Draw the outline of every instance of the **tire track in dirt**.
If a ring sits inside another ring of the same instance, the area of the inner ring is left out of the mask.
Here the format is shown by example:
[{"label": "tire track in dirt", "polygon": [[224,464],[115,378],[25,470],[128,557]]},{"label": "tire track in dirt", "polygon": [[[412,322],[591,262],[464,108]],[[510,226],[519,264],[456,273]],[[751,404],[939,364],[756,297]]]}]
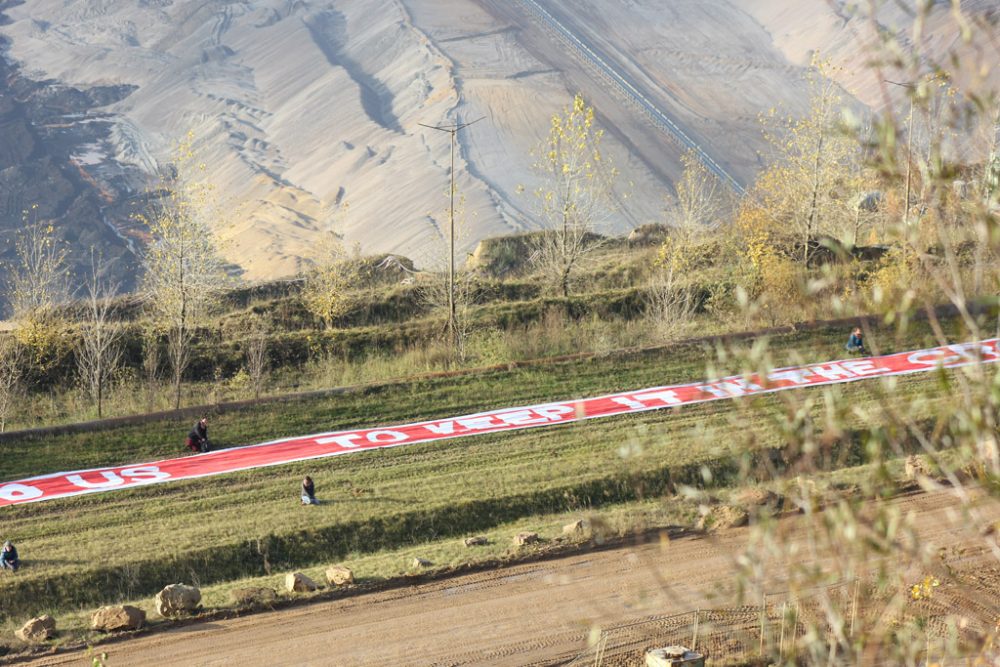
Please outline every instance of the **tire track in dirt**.
[{"label": "tire track in dirt", "polygon": [[[305,665],[505,665],[552,664],[569,659],[584,649],[592,627],[610,628],[692,610],[737,605],[737,599],[719,583],[732,581],[736,554],[746,545],[751,530],[742,528],[707,536],[685,537],[662,543],[656,540],[613,549],[588,552],[548,561],[523,564],[354,597],[231,619],[190,625],[106,646],[111,665],[269,665],[275,663]],[[984,575],[967,577],[981,594],[965,605],[979,614],[1000,614],[1000,578],[988,573],[1000,563],[978,531],[979,522],[1000,519],[1000,503],[993,500],[978,507],[976,522],[962,516],[955,496],[946,492],[903,496],[888,502],[904,512],[916,512],[921,538],[954,550],[963,571]],[[36,666],[90,665],[90,659],[81,651],[40,658],[26,664]],[[781,521],[790,541],[803,537],[804,518],[794,515]]]}]

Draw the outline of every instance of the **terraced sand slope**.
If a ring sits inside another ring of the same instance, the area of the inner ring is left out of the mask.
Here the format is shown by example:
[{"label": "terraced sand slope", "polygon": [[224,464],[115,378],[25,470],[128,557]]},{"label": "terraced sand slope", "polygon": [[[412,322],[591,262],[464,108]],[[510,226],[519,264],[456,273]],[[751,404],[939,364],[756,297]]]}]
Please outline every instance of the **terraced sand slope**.
[{"label": "terraced sand slope", "polygon": [[[234,216],[218,224],[230,259],[243,266],[249,279],[295,274],[341,203],[350,203],[350,214],[336,222],[337,229],[368,251],[402,251],[426,266],[439,254],[448,205],[449,135],[420,126],[484,119],[459,135],[456,170],[464,207],[460,246],[467,250],[481,237],[535,228],[531,150],[547,132],[549,116],[580,90],[597,108],[608,135],[608,151],[622,171],[617,212],[606,222],[610,232],[659,219],[663,197],[678,174],[682,141],[656,126],[595,64],[598,60],[623,78],[740,183],[750,182],[762,163],[758,113],[780,103],[792,113],[805,108],[805,90],[799,77],[812,49],[822,49],[856,72],[864,69],[872,24],[822,0],[789,3],[773,0],[215,0],[34,0],[6,10],[11,22],[0,31],[11,39],[10,55],[30,74],[76,85],[130,84],[136,92],[104,109],[115,117],[110,141],[91,152],[84,167],[98,179],[112,162],[135,164],[151,175],[168,158],[172,144],[190,130],[197,135],[199,152]],[[942,7],[923,32],[940,54],[955,44],[957,30]],[[842,82],[864,104],[879,106],[886,102],[870,75],[850,74]],[[907,31],[913,19],[891,7],[877,21]],[[592,57],[560,37],[533,7],[549,13]],[[991,3],[979,0],[962,5],[983,12]]]}]

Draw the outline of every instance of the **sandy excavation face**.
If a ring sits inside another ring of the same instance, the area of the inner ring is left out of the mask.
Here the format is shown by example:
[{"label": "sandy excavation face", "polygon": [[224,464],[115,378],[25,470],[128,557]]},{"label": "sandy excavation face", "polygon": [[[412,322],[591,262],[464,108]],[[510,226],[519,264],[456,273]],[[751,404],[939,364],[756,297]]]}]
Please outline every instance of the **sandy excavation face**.
[{"label": "sandy excavation face", "polygon": [[[214,0],[33,0],[6,10],[11,23],[0,29],[11,41],[10,54],[27,73],[74,85],[132,84],[136,91],[104,109],[114,118],[110,139],[84,165],[99,179],[103,163],[128,163],[152,175],[169,157],[172,144],[193,130],[198,151],[232,216],[218,225],[228,256],[251,280],[298,273],[320,233],[331,225],[365,250],[405,253],[426,267],[439,257],[447,229],[449,136],[420,126],[484,119],[460,134],[456,164],[459,191],[465,199],[459,242],[465,252],[480,238],[535,228],[531,150],[547,132],[549,117],[580,91],[594,105],[607,132],[608,150],[620,169],[619,212],[608,221],[607,230],[617,232],[660,219],[663,200],[679,170],[680,143],[654,127],[641,113],[526,9],[524,0]],[[863,60],[862,20],[843,21],[825,0],[731,2],[724,0],[539,0],[540,4],[635,84],[741,183],[750,182],[762,163],[758,114],[779,103],[792,111],[805,109],[805,88],[799,78],[813,48],[822,47],[853,67]],[[864,77],[852,76],[843,82],[865,104],[880,104]],[[333,212],[346,200],[350,213],[338,218]]]}]

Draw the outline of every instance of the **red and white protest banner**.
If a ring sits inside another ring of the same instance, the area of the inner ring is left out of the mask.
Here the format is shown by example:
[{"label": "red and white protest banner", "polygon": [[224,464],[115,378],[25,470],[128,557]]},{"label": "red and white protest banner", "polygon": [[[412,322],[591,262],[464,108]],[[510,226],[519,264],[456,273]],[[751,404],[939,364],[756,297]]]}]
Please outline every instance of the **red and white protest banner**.
[{"label": "red and white protest banner", "polygon": [[148,463],[51,474],[0,484],[0,506],[19,504],[158,483],[195,478],[362,451],[481,434],[511,431],[667,408],[676,406],[787,390],[929,371],[938,368],[955,368],[980,363],[996,363],[1000,358],[997,338],[976,343],[958,344],[881,356],[806,365],[775,370],[763,377],[757,374],[726,377],[718,380],[649,388],[592,398],[494,410],[463,416],[400,425],[322,433]]}]

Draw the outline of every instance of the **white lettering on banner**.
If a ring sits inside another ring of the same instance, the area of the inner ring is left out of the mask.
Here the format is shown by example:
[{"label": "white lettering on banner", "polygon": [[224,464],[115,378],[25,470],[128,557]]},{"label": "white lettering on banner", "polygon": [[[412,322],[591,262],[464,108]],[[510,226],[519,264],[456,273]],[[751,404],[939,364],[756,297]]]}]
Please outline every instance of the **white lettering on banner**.
[{"label": "white lettering on banner", "polygon": [[811,373],[810,371],[802,369],[787,369],[789,370],[775,371],[767,375],[767,382],[776,382],[787,381],[797,385],[806,384]]},{"label": "white lettering on banner", "polygon": [[[232,472],[351,452],[362,447],[375,448],[420,441],[434,441],[503,429],[514,429],[572,422],[590,417],[610,416],[631,411],[648,410],[713,399],[728,399],[764,390],[792,389],[815,384],[828,384],[929,371],[939,366],[950,368],[979,362],[1000,363],[999,339],[992,339],[978,343],[958,344],[926,350],[908,351],[882,357],[860,358],[773,371],[765,381],[753,376],[739,376],[700,383],[643,389],[577,401],[502,409],[429,422],[422,422],[335,433],[316,434],[216,452],[210,456],[185,458],[104,470],[68,472],[0,484],[0,506],[45,500],[132,486]],[[316,448],[317,444],[334,445],[325,450]],[[589,414],[584,408],[589,405],[595,406]]]},{"label": "white lettering on banner", "polygon": [[386,444],[397,443],[408,439],[408,436],[404,433],[393,430],[380,430],[367,433],[367,438],[371,443]]},{"label": "white lettering on banner", "polygon": [[810,367],[810,371],[814,374],[829,380],[848,379],[856,377],[854,373],[844,368],[838,364],[829,364],[824,366],[816,366]]},{"label": "white lettering on banner", "polygon": [[433,433],[440,435],[452,435],[455,431],[455,423],[452,419],[448,421],[428,424],[424,426]]},{"label": "white lettering on banner", "polygon": [[953,353],[948,355],[945,350],[923,350],[908,355],[907,360],[910,364],[933,365],[941,365],[946,366],[965,361],[974,361],[980,358],[984,360],[996,360],[999,356],[994,344],[968,343],[947,346],[947,350]]},{"label": "white lettering on banner", "polygon": [[104,481],[89,481],[85,479],[80,474],[70,475],[66,477],[67,481],[80,488],[95,489],[114,487],[125,484],[125,480],[116,473],[112,471],[103,471],[98,474],[104,477]]},{"label": "white lettering on banner", "polygon": [[842,362],[842,366],[846,368],[850,371],[858,375],[868,375],[882,373],[887,373],[893,371],[890,368],[876,367],[873,361],[869,360],[850,360]]},{"label": "white lettering on banner", "polygon": [[958,358],[953,355],[949,357],[945,357],[939,349],[934,351],[922,351],[910,354],[907,358],[907,361],[912,364],[929,365],[947,364]]},{"label": "white lettering on banner", "polygon": [[634,399],[643,403],[657,401],[665,405],[676,405],[682,403],[681,399],[677,395],[675,391],[671,390],[662,390],[653,392],[633,394]]},{"label": "white lettering on banner", "polygon": [[121,475],[136,483],[150,483],[167,479],[171,477],[169,473],[162,471],[156,466],[138,466],[140,467],[128,468],[121,470]]},{"label": "white lettering on banner", "polygon": [[575,409],[573,406],[557,405],[555,406],[548,406],[533,408],[534,412],[549,421],[563,421],[564,415],[575,413]]},{"label": "white lettering on banner", "polygon": [[615,403],[616,403],[632,410],[640,410],[645,409],[646,406],[640,402],[627,397],[615,397],[610,400]]},{"label": "white lettering on banner", "polygon": [[494,421],[494,415],[487,415],[478,417],[458,419],[458,423],[464,427],[471,430],[485,430],[503,426],[503,424]]},{"label": "white lettering on banner", "polygon": [[719,398],[729,398],[742,396],[752,392],[761,390],[760,386],[743,378],[735,378],[725,381],[720,381],[710,384],[703,385],[699,387],[703,392],[708,393]]},{"label": "white lettering on banner", "polygon": [[500,420],[509,425],[527,425],[544,423],[548,420],[544,417],[534,417],[531,410],[518,410],[516,411],[501,413],[494,415]]},{"label": "white lettering on banner", "polygon": [[996,350],[987,345],[980,343],[967,343],[963,344],[955,344],[948,347],[967,360],[971,361],[979,359],[997,359],[997,354]]},{"label": "white lettering on banner", "polygon": [[349,433],[333,436],[328,436],[314,439],[319,444],[336,444],[348,448],[356,448],[360,446],[352,441],[361,438],[361,436],[355,433]]},{"label": "white lettering on banner", "polygon": [[43,491],[35,487],[19,483],[11,483],[0,486],[0,499],[12,502],[21,502],[38,498],[43,495]]}]

